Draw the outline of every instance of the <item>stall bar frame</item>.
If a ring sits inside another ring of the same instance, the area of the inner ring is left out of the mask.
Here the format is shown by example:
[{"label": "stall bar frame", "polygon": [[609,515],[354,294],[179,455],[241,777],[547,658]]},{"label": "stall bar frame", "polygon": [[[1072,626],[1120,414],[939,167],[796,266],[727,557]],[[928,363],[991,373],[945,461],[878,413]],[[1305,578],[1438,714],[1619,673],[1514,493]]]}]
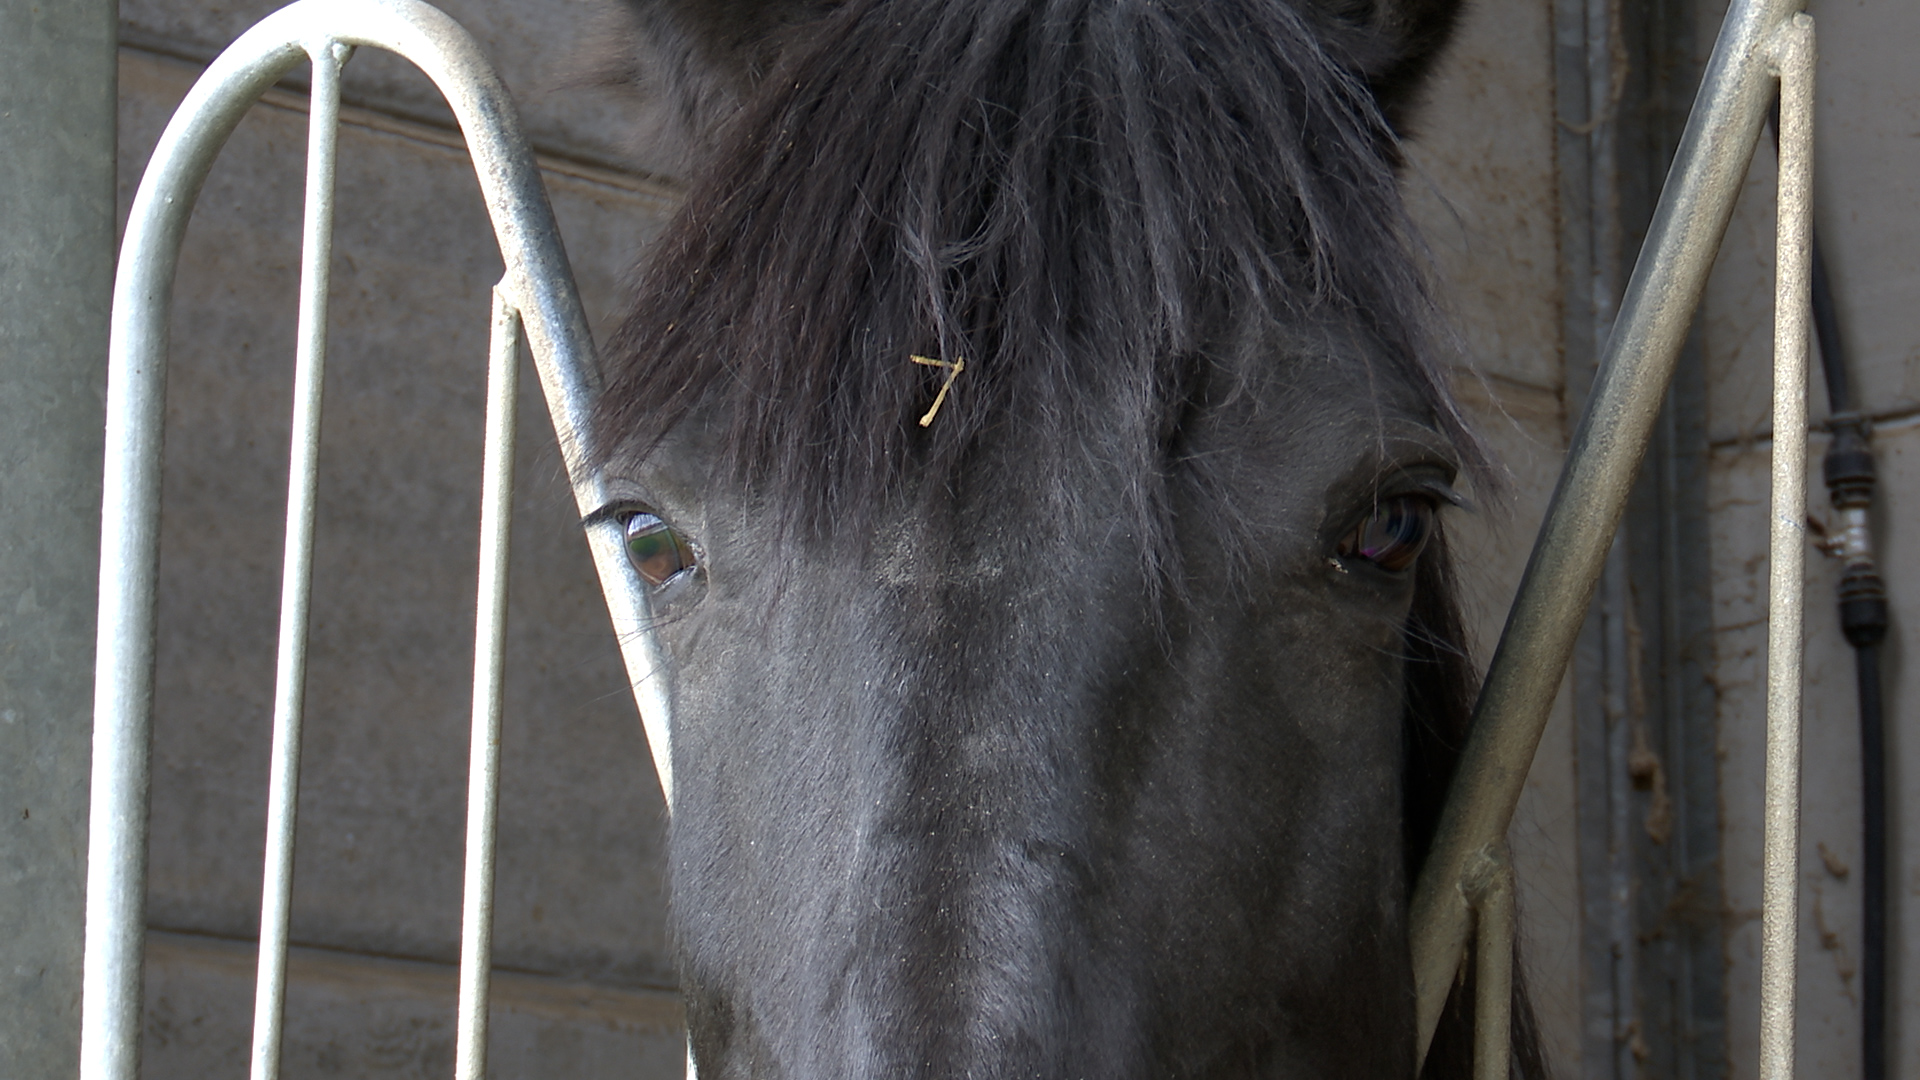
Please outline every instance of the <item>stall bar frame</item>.
[{"label": "stall bar frame", "polygon": [[296,363],[293,448],[273,726],[267,851],[251,1068],[252,1080],[277,1078],[285,976],[311,557],[341,67],[358,46],[386,49],[411,61],[433,81],[452,108],[472,158],[506,269],[494,295],[488,386],[456,1074],[469,1080],[484,1076],[506,572],[517,360],[522,331],[534,360],[662,785],[671,803],[668,699],[648,622],[646,590],[626,559],[619,523],[602,514],[607,496],[595,470],[589,416],[600,387],[595,351],[539,172],[507,91],[472,38],[446,15],[417,0],[301,0],[258,23],[211,63],[166,127],[132,204],[116,275],[108,371],[103,539],[101,556],[80,1062],[82,1080],[134,1080],[138,1076],[161,451],[171,291],[181,243],[194,201],[219,151],[255,100],[303,61],[313,68]]},{"label": "stall bar frame", "polygon": [[[1475,708],[1470,735],[1413,896],[1410,917],[1421,1062],[1476,935],[1479,978],[1511,985],[1510,878],[1489,869],[1506,865],[1506,834],[1672,376],[1777,90],[1781,106],[1777,234],[1761,994],[1761,1080],[1787,1080],[1793,1072],[1797,846],[1805,524],[1814,31],[1801,0],[1733,0],[1726,13],[1649,230],[1598,365],[1595,381]],[[1476,1045],[1504,1052],[1509,1040],[1493,1038],[1486,1026],[1507,1024],[1506,1010],[1487,1007],[1492,990],[1482,987]],[[1475,1069],[1482,1078],[1507,1077],[1507,1063],[1482,1056]],[[1477,908],[1479,920],[1499,932],[1474,935]]]},{"label": "stall bar frame", "polygon": [[[668,805],[672,805],[669,701],[642,584],[625,559],[619,525],[607,517],[587,420],[600,385],[591,341],[538,171],[507,93],[471,38],[445,15],[417,0],[301,0],[258,24],[211,64],[167,127],[133,203],[116,280],[110,356],[103,537],[81,1056],[82,1080],[132,1080],[138,1073],[160,455],[171,285],[190,208],[219,150],[252,103],[303,60],[314,65],[290,489],[252,1078],[276,1078],[284,986],[317,439],[341,67],[357,46],[389,49],[421,67],[449,101],[471,152],[507,270],[493,296],[456,1076],[484,1076],[505,578],[516,356],[523,331],[541,381]],[[1735,0],[1726,17],[1694,109],[1478,705],[1473,732],[1412,907],[1420,1056],[1477,935],[1477,1075],[1507,1077],[1513,885],[1503,838],[1751,155],[1777,84],[1782,98],[1763,969],[1763,1078],[1791,1076],[1806,405],[1807,285],[1813,32],[1798,0]]]}]

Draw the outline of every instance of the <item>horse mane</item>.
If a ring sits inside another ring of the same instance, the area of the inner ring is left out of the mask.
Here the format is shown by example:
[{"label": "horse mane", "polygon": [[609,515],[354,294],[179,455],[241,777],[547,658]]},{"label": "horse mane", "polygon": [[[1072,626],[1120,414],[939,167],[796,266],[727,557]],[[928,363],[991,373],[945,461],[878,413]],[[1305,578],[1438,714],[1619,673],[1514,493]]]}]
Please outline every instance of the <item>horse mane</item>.
[{"label": "horse mane", "polygon": [[[1133,515],[1144,538],[1160,533],[1170,435],[1199,386],[1240,378],[1229,343],[1260,335],[1323,341],[1356,333],[1428,402],[1436,423],[1470,447],[1432,346],[1433,308],[1396,190],[1397,145],[1356,57],[1314,17],[1281,0],[1154,4],[1139,0],[851,0],[813,21],[790,26],[765,75],[747,83],[680,215],[654,246],[629,317],[611,340],[609,382],[597,419],[602,447],[644,450],[704,402],[727,405],[722,465],[753,486],[780,518],[813,530],[855,520],[907,470],[935,479],[953,475],[971,444],[1016,402],[1068,430],[1122,432],[1132,460],[1113,463],[1144,479]],[[918,426],[945,381],[945,370],[911,362],[912,355],[966,363],[931,426]]]}]

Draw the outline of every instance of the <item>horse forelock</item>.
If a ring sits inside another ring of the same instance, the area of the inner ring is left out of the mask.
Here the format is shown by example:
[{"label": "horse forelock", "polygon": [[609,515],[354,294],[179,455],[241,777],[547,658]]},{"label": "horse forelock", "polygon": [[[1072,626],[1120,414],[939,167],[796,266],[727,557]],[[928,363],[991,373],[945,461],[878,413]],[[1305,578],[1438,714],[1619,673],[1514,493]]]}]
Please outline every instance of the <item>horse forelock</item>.
[{"label": "horse forelock", "polygon": [[[614,338],[598,426],[609,453],[642,452],[700,405],[721,405],[726,431],[718,466],[751,483],[778,518],[811,531],[856,520],[908,470],[937,478],[959,468],[977,437],[1013,409],[1120,442],[1136,476],[1138,532],[1152,546],[1170,437],[1196,385],[1247,378],[1248,339],[1355,335],[1371,344],[1354,362],[1380,364],[1422,396],[1437,425],[1469,447],[1435,357],[1432,306],[1396,190],[1397,147],[1362,78],[1307,16],[1281,0],[1162,4],[1141,0],[854,0],[802,29],[728,124],[681,214],[652,251],[630,315]],[[913,362],[912,356],[966,363],[929,425],[920,426],[951,370]]]}]

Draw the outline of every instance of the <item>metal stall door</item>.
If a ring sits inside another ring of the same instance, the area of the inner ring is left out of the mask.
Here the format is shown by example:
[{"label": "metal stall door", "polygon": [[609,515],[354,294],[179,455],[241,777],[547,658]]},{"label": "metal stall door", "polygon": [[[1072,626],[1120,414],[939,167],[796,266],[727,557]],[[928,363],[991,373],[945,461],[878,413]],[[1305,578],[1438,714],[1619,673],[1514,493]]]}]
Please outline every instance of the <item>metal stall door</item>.
[{"label": "metal stall door", "polygon": [[1506,832],[1652,432],[1655,420],[1776,93],[1781,115],[1775,306],[1772,501],[1771,510],[1761,1067],[1763,1080],[1784,1080],[1792,1074],[1806,454],[1814,34],[1802,0],[1735,0],[1726,14],[1646,240],[1627,287],[1582,417],[1476,706],[1471,732],[1429,856],[1415,889],[1411,914],[1420,1050],[1423,1059],[1473,937],[1477,939],[1476,1072],[1484,1080],[1505,1080],[1508,1064],[1512,918]]},{"label": "metal stall door", "polygon": [[105,508],[111,528],[102,543],[80,1075],[88,1080],[129,1080],[138,1075],[161,443],[171,286],[192,205],[220,149],[251,105],[282,76],[301,63],[312,63],[312,81],[295,376],[294,425],[274,702],[267,850],[251,1061],[254,1080],[277,1076],[283,1010],[315,502],[341,69],[358,46],[401,54],[430,77],[451,106],[472,157],[507,272],[495,288],[488,378],[456,1067],[462,1078],[484,1075],[503,640],[517,352],[522,333],[529,344],[664,788],[669,793],[666,700],[657,679],[643,587],[626,560],[618,523],[599,515],[603,493],[585,465],[593,458],[586,421],[599,384],[593,348],[542,182],[506,91],[471,38],[441,12],[415,0],[303,0],[262,21],[225,51],[200,78],[162,135],[131,208],[115,285],[108,378]]}]

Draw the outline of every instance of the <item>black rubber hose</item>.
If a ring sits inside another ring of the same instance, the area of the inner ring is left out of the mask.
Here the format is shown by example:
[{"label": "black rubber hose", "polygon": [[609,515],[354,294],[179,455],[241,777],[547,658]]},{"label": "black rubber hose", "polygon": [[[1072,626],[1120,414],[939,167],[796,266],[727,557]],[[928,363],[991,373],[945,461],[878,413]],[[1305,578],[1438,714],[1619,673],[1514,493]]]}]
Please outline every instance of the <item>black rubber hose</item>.
[{"label": "black rubber hose", "polygon": [[1886,833],[1885,742],[1878,648],[1889,624],[1885,585],[1878,574],[1866,521],[1873,500],[1876,468],[1868,438],[1869,424],[1861,414],[1842,405],[1851,405],[1835,307],[1816,239],[1812,264],[1814,321],[1833,409],[1830,425],[1832,439],[1822,464],[1833,508],[1846,525],[1839,552],[1846,561],[1839,585],[1840,622],[1845,637],[1855,649],[1862,785],[1862,939],[1861,978],[1862,1030],[1862,1080],[1882,1080],[1886,1075]]},{"label": "black rubber hose", "polygon": [[1816,229],[1810,236],[1812,313],[1829,404],[1830,413],[1837,416],[1854,413],[1855,408],[1843,356],[1837,313],[1823,252]]},{"label": "black rubber hose", "polygon": [[1878,644],[1856,646],[1855,654],[1860,711],[1860,720],[1863,805],[1880,811],[1863,813],[1863,954],[1861,962],[1862,1009],[1862,1080],[1879,1080],[1886,1076],[1886,907],[1886,838],[1884,741]]},{"label": "black rubber hose", "polygon": [[1878,574],[1864,520],[1872,505],[1876,470],[1869,439],[1870,423],[1853,407],[1834,299],[1816,233],[1812,246],[1812,287],[1813,317],[1832,413],[1829,426],[1833,436],[1822,465],[1832,504],[1839,517],[1857,517],[1859,536],[1843,535],[1841,555],[1846,561],[1839,586],[1840,621],[1844,635],[1855,650],[1862,788],[1862,935],[1861,982],[1862,1026],[1862,1080],[1884,1080],[1886,1074],[1887,826],[1884,725],[1878,648],[1889,624],[1885,585]]}]

